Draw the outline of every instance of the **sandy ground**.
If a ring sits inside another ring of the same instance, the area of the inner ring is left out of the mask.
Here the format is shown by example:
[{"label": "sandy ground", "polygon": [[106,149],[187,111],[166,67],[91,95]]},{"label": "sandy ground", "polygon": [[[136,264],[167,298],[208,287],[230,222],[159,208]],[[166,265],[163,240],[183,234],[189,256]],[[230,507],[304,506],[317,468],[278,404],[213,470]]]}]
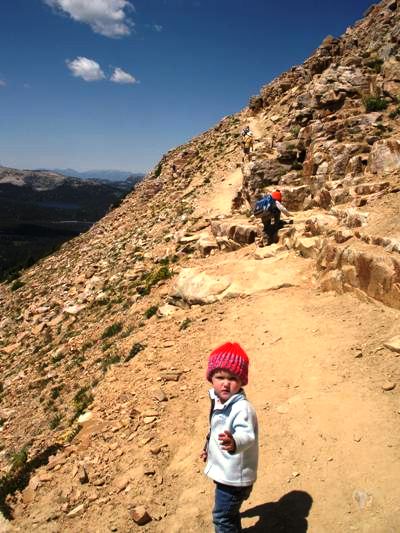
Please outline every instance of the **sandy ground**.
[{"label": "sandy ground", "polygon": [[[399,377],[396,355],[382,348],[382,341],[396,332],[395,311],[370,303],[363,303],[348,295],[317,294],[303,283],[303,287],[284,289],[239,300],[236,305],[219,304],[213,307],[218,316],[207,322],[195,344],[206,344],[211,348],[227,340],[238,340],[249,353],[251,360],[250,380],[247,392],[258,413],[260,428],[260,457],[259,478],[249,499],[243,507],[245,532],[302,532],[307,530],[320,533],[356,531],[367,533],[381,533],[398,532],[400,523],[399,452],[399,436],[395,431],[399,418],[398,390],[383,392],[382,383]],[[175,532],[212,530],[209,516],[212,503],[212,483],[204,478],[197,457],[207,425],[207,384],[202,383],[207,354],[195,351],[192,356],[198,361],[198,388],[201,396],[200,409],[196,398],[182,398],[182,410],[188,420],[187,433],[181,435],[181,445],[174,456],[170,469],[177,477],[176,495],[178,499],[176,511],[154,530]]]}]

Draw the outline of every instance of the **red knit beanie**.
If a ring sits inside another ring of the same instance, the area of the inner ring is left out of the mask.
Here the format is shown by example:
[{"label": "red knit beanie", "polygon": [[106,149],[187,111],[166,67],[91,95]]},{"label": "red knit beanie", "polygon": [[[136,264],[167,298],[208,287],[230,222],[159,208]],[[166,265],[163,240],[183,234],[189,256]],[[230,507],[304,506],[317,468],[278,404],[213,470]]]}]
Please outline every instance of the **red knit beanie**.
[{"label": "red knit beanie", "polygon": [[209,357],[206,375],[207,380],[211,382],[212,374],[217,370],[225,370],[230,372],[240,378],[242,385],[245,386],[248,382],[248,373],[249,359],[246,353],[238,343],[228,342],[213,350]]}]

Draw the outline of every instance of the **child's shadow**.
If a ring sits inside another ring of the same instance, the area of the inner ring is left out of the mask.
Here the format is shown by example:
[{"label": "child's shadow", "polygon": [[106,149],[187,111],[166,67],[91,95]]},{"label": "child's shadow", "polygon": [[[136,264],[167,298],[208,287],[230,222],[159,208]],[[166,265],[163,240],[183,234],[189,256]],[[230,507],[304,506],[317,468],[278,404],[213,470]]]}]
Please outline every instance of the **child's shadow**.
[{"label": "child's shadow", "polygon": [[254,507],[242,513],[242,517],[250,517],[259,516],[258,522],[253,526],[243,529],[243,532],[252,533],[305,533],[308,528],[307,517],[311,508],[313,501],[312,497],[306,492],[300,491],[291,491],[280,498],[278,502],[271,502]]}]

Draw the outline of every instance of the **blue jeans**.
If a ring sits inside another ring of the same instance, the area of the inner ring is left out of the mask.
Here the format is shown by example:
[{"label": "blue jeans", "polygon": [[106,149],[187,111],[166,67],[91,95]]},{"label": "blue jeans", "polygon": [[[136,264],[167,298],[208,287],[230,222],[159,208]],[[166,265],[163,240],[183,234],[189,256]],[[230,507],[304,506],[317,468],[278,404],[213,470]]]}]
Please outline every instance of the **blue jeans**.
[{"label": "blue jeans", "polygon": [[242,487],[229,486],[220,483],[216,483],[215,496],[215,505],[213,511],[213,521],[215,529],[215,533],[238,533],[242,532],[240,514],[240,508],[244,500],[248,498],[252,490],[252,486]]}]

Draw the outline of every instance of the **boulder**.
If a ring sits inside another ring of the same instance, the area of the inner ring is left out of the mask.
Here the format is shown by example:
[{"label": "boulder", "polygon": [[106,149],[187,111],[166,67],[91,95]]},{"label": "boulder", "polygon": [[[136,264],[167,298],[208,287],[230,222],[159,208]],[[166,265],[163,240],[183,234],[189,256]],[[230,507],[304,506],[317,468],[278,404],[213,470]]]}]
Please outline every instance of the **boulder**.
[{"label": "boulder", "polygon": [[295,238],[294,247],[302,257],[306,258],[315,257],[317,256],[319,251],[320,245],[320,237],[304,237],[296,239]]},{"label": "boulder", "polygon": [[244,221],[226,221],[216,220],[211,223],[211,231],[215,237],[226,237],[242,245],[249,244],[254,242],[258,232],[258,227],[254,224],[250,224]]},{"label": "boulder", "polygon": [[219,248],[218,244],[215,240],[210,237],[202,237],[197,243],[196,247],[200,252],[200,254],[204,257],[210,254],[213,250],[217,250]]},{"label": "boulder", "polygon": [[392,351],[400,354],[400,335],[398,335],[394,337],[383,343],[385,347]]},{"label": "boulder", "polygon": [[190,304],[206,304],[215,302],[222,298],[225,290],[228,289],[232,282],[229,277],[221,276],[211,276],[205,273],[192,268],[185,268],[180,273],[177,279],[174,291],[172,295],[175,298],[179,298]]},{"label": "boulder", "polygon": [[337,225],[337,219],[334,215],[330,215],[321,214],[312,217],[306,220],[305,225],[305,231],[313,236],[333,233]]},{"label": "boulder", "polygon": [[375,174],[388,173],[400,168],[400,142],[396,139],[392,138],[390,139],[383,139],[375,143],[372,147],[368,161],[367,170]]}]

